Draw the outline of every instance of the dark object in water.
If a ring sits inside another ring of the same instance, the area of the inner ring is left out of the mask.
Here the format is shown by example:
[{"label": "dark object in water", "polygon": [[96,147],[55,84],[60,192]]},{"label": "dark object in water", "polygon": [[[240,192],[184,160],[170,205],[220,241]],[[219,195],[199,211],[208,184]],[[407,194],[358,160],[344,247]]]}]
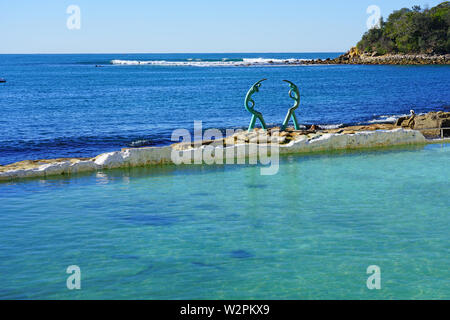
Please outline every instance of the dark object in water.
[{"label": "dark object in water", "polygon": [[233,259],[234,258],[242,259],[249,258],[253,257],[254,255],[247,251],[243,250],[235,250],[230,253],[230,255]]},{"label": "dark object in water", "polygon": [[6,83],[6,80],[2,78],[0,78],[0,83]]},{"label": "dark object in water", "polygon": [[127,259],[125,260],[134,259],[139,259],[139,256],[126,254],[115,254],[117,255],[112,255],[111,258],[116,259]]},{"label": "dark object in water", "polygon": [[103,67],[103,65],[95,65],[95,67]]},{"label": "dark object in water", "polygon": [[261,189],[266,188],[269,186],[265,184],[251,183],[253,184],[248,184],[244,185],[248,188],[255,189]]}]

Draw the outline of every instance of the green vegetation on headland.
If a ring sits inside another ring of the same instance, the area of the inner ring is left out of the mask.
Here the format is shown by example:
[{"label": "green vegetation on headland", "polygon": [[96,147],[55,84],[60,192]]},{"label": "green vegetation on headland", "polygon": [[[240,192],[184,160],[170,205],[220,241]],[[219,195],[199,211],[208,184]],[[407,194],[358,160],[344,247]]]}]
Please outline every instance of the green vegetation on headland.
[{"label": "green vegetation on headland", "polygon": [[301,64],[351,64],[426,65],[431,64],[450,65],[450,2],[446,1],[430,9],[423,9],[418,6],[411,7],[412,9],[405,8],[392,12],[386,21],[381,18],[378,26],[367,31],[357,45],[344,54],[336,58],[323,60],[319,59],[305,61]]},{"label": "green vegetation on headland", "polygon": [[393,54],[450,54],[450,2],[446,1],[430,9],[423,9],[419,6],[413,6],[412,9],[404,8],[397,10],[390,14],[385,22],[382,17],[378,26],[367,31],[357,45],[357,49],[362,52],[371,53],[376,55]]}]

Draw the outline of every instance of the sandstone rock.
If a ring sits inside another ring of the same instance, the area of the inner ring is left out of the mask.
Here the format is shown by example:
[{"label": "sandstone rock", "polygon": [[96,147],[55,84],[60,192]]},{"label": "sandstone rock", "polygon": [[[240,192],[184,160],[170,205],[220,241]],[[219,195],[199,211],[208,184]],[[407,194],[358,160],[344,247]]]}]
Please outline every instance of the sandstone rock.
[{"label": "sandstone rock", "polygon": [[395,123],[395,126],[401,126],[401,125],[405,119],[406,120],[408,118],[407,116],[403,116],[403,117],[398,118]]},{"label": "sandstone rock", "polygon": [[410,128],[416,130],[420,130],[426,137],[431,138],[435,138],[440,137],[442,133],[445,137],[450,136],[450,129],[440,129],[443,128],[450,128],[450,112],[444,112],[440,111],[438,112],[430,112],[426,114],[422,115],[418,115],[411,117],[401,117],[396,121],[395,126],[399,127]]},{"label": "sandstone rock", "polygon": [[[430,112],[424,115],[419,115],[415,117],[413,126],[412,127],[413,129],[422,131],[423,134],[427,137],[440,137],[441,133],[441,128],[450,128],[450,112],[445,112],[439,111],[441,112]],[[443,136],[450,136],[450,129],[442,129]]]},{"label": "sandstone rock", "polygon": [[389,54],[381,55],[377,52],[369,53],[360,52],[355,46],[346,53],[332,60],[312,60],[307,64],[328,64],[332,63],[337,64],[359,64],[378,65],[382,64],[403,65],[413,65],[436,64],[450,64],[450,55],[414,54]]}]

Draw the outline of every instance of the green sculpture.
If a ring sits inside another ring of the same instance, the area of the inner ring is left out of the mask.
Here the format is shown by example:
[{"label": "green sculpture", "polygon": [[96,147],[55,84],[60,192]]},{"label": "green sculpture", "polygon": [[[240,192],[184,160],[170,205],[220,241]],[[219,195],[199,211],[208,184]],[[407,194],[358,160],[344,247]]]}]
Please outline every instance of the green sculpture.
[{"label": "green sculpture", "polygon": [[249,111],[252,115],[248,130],[249,132],[254,128],[256,121],[256,119],[259,119],[261,123],[263,129],[267,129],[265,122],[263,118],[262,113],[259,112],[254,109],[255,103],[253,99],[251,98],[254,93],[259,91],[262,81],[268,80],[266,79],[261,79],[253,85],[247,93],[245,98],[245,102],[244,105],[247,111]]},{"label": "green sculpture", "polygon": [[[266,125],[261,112],[259,112],[254,109],[255,103],[251,96],[256,92],[259,92],[259,88],[260,88],[263,81],[268,79],[261,79],[253,85],[247,93],[244,105],[247,111],[249,111],[252,115],[252,117],[248,129],[249,133],[254,127],[257,119],[259,119],[261,123],[263,129],[267,129]],[[288,123],[291,118],[294,124],[295,130],[300,130],[299,125],[295,114],[295,110],[299,107],[300,101],[300,95],[298,87],[293,83],[287,80],[282,80],[289,84],[290,89],[289,94],[290,98],[294,100],[294,105],[289,109],[281,127],[281,131],[284,131],[287,127]]]},{"label": "green sculpture", "polygon": [[290,118],[292,118],[294,124],[295,130],[299,130],[299,127],[297,119],[295,113],[295,111],[298,107],[300,103],[300,96],[298,87],[293,83],[287,80],[283,80],[283,81],[288,83],[290,88],[289,94],[290,98],[294,100],[294,106],[289,109],[284,121],[281,127],[281,131],[285,130],[288,124]]}]

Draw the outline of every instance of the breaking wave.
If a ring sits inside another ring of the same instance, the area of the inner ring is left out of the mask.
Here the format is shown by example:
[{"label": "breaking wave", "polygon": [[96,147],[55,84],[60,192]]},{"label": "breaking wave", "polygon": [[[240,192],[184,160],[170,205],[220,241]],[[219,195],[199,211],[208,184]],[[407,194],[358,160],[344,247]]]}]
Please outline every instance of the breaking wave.
[{"label": "breaking wave", "polygon": [[319,125],[318,124],[319,128],[326,130],[336,129],[340,128],[345,125],[341,123],[342,124],[327,124]]},{"label": "breaking wave", "polygon": [[368,121],[368,123],[392,123],[396,122],[397,119],[404,116],[408,116],[408,114],[403,114],[401,115],[382,115],[374,119]]},{"label": "breaking wave", "polygon": [[142,65],[165,66],[188,66],[203,67],[226,66],[250,66],[291,65],[297,65],[310,59],[298,59],[294,58],[284,59],[255,58],[231,59],[224,58],[219,60],[188,59],[180,61],[156,60],[111,60],[110,63],[114,65]]},{"label": "breaking wave", "polygon": [[[398,119],[402,117],[410,116],[410,114],[402,114],[398,115],[383,115],[379,116],[376,118],[368,121],[368,123],[395,123],[397,120]],[[416,115],[422,115],[426,113],[424,113],[416,113]]]},{"label": "breaking wave", "polygon": [[129,144],[130,147],[139,147],[150,146],[154,146],[155,144],[156,143],[152,140],[142,139],[144,140],[139,140],[133,141],[130,143]]}]

